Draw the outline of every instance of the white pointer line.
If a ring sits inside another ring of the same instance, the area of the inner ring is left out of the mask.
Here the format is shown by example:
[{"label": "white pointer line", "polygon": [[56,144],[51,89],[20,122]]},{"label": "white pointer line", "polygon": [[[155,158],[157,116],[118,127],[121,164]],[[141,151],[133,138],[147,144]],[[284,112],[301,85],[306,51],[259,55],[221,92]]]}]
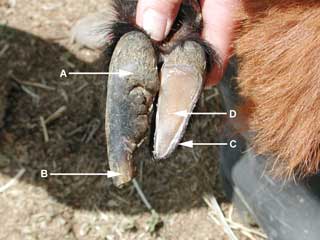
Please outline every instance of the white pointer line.
[{"label": "white pointer line", "polygon": [[[223,142],[219,143],[194,143],[193,140],[191,140],[189,141],[184,142],[178,144],[181,146],[187,147],[189,148],[193,148],[193,146],[227,146],[230,144],[228,143]],[[233,139],[232,141],[233,143],[234,141]],[[234,143],[233,144],[233,146],[230,147],[233,147],[234,145]]]},{"label": "white pointer line", "polygon": [[69,75],[105,75],[116,74],[120,74],[118,73],[101,72],[69,72]]},{"label": "white pointer line", "polygon": [[112,171],[107,171],[107,173],[49,173],[50,176],[107,176],[108,178],[115,177],[121,175],[120,173]]},{"label": "white pointer line", "polygon": [[228,146],[228,143],[193,143],[194,146]]},{"label": "white pointer line", "polygon": [[229,113],[223,112],[195,112],[191,113],[186,113],[189,115],[226,115]]},{"label": "white pointer line", "polygon": [[50,176],[108,176],[108,174],[106,173],[50,173]]},{"label": "white pointer line", "polygon": [[67,74],[72,75],[120,75],[118,76],[123,77],[128,76],[133,74],[134,73],[124,70],[120,69],[119,72],[70,72]]},{"label": "white pointer line", "polygon": [[173,114],[183,117],[187,117],[189,115],[228,115],[228,113],[226,112],[188,112],[185,110],[181,111],[180,111],[173,113]]}]

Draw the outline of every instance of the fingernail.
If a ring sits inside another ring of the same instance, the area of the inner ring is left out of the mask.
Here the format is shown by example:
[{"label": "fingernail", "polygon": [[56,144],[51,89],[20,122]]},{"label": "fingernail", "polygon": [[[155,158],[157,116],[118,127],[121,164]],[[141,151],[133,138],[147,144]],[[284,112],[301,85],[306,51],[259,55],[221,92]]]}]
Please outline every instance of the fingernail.
[{"label": "fingernail", "polygon": [[168,33],[170,28],[169,23],[169,21],[167,17],[159,13],[152,9],[149,9],[144,12],[143,17],[143,28],[149,35],[150,33],[151,38],[157,41],[160,41],[164,39]]}]

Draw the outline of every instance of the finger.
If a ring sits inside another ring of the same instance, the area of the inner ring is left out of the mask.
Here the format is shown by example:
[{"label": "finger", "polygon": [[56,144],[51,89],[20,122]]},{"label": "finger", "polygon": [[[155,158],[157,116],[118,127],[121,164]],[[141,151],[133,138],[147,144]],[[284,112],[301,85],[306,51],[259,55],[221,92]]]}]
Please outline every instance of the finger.
[{"label": "finger", "polygon": [[181,4],[182,0],[139,0],[137,10],[136,23],[137,21],[138,26],[142,27],[146,32],[150,34],[151,38],[157,41],[161,41],[167,36],[176,17]]},{"label": "finger", "polygon": [[239,0],[201,0],[204,28],[202,33],[202,37],[214,46],[222,61],[222,68],[215,68],[209,75],[206,84],[207,86],[216,85],[222,77],[223,71],[229,58],[231,51],[231,44],[234,36],[233,36],[235,25],[235,14],[239,7]]}]

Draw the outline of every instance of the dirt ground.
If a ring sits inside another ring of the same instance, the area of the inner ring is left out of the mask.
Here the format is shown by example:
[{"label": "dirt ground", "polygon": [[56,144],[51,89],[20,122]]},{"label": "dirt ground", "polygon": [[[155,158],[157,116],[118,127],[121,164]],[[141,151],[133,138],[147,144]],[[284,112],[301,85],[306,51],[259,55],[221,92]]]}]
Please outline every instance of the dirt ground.
[{"label": "dirt ground", "polygon": [[[41,178],[40,172],[43,168],[51,172],[105,172],[107,167],[103,112],[103,87],[106,81],[93,77],[85,77],[81,76],[64,78],[59,77],[61,69],[77,71],[99,71],[97,61],[99,53],[88,49],[81,48],[70,41],[70,29],[77,19],[104,8],[104,0],[66,0],[62,1],[39,0],[0,0],[0,80],[8,84],[10,88],[6,115],[1,134],[0,155],[0,187],[12,183],[11,187],[0,192],[0,239],[172,239],[227,239],[222,228],[210,216],[210,210],[202,199],[203,195],[208,194],[223,200],[218,174],[217,149],[213,147],[200,147],[193,150],[180,149],[169,159],[155,162],[150,156],[147,144],[138,152],[139,166],[139,176],[137,180],[147,198],[158,215],[153,214],[147,209],[132,185],[120,190],[113,187],[111,180],[100,177],[57,177]],[[218,129],[221,119],[209,117],[199,117],[192,120],[184,140],[194,139],[196,141],[211,142],[217,141]],[[219,101],[215,89],[204,93],[198,107],[198,111],[210,111],[219,110]],[[49,142],[45,142],[40,119],[46,119],[59,109],[63,112],[57,119],[47,123]],[[227,203],[222,203],[223,209],[227,211],[231,205]]]}]

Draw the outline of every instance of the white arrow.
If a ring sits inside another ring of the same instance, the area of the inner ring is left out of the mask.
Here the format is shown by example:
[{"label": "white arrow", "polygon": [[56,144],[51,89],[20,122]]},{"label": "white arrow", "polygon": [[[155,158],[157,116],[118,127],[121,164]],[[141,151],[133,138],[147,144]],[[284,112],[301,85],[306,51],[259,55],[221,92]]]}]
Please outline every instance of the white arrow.
[{"label": "white arrow", "polygon": [[225,112],[191,112],[193,113],[188,112],[185,110],[181,111],[180,111],[173,113],[173,114],[183,117],[187,117],[189,115],[226,115],[229,113]]},{"label": "white arrow", "polygon": [[107,178],[111,178],[113,177],[120,176],[121,174],[117,172],[111,171],[107,171],[107,173],[51,173],[48,175],[53,176],[107,176]]},{"label": "white arrow", "polygon": [[119,71],[117,72],[70,72],[67,74],[72,75],[119,75],[121,78],[127,76],[131,75],[134,73],[125,70],[119,69]]},{"label": "white arrow", "polygon": [[183,142],[178,145],[186,147],[190,148],[193,148],[193,146],[228,146],[228,143],[194,143],[193,140],[188,141],[184,142]]}]

